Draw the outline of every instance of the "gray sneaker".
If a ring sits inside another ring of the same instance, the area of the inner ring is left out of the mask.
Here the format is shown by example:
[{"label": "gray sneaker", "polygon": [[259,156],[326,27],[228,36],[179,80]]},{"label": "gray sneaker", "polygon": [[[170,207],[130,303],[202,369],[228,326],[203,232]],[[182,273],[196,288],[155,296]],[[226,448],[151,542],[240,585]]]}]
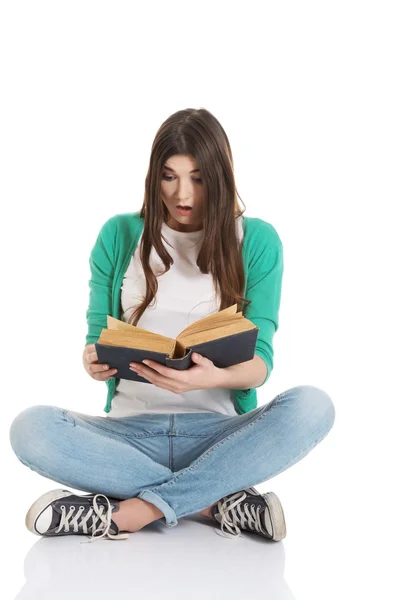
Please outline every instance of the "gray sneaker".
[{"label": "gray sneaker", "polygon": [[28,530],[37,535],[46,536],[58,536],[74,534],[91,536],[88,542],[103,538],[107,539],[120,540],[129,538],[128,534],[121,534],[119,528],[111,518],[111,513],[119,510],[119,504],[120,500],[100,494],[75,495],[71,491],[63,489],[56,489],[48,492],[38,498],[32,505],[26,514],[25,523]]},{"label": "gray sneaker", "polygon": [[[211,510],[212,517],[221,524],[221,531],[215,530],[219,535],[231,538],[241,536],[241,530],[260,534],[264,537],[274,541],[281,541],[286,535],[286,525],[283,510],[280,502],[277,496],[272,491],[265,494],[260,494],[254,487],[250,487],[222,498]],[[224,532],[224,526],[228,532]]]}]

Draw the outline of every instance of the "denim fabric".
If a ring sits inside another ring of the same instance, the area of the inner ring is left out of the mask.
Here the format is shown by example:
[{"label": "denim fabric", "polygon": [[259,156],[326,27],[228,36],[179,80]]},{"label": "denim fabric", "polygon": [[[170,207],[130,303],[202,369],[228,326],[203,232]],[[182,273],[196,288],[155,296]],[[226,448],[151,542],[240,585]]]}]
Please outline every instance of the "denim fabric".
[{"label": "denim fabric", "polygon": [[35,405],[24,410],[15,417],[10,428],[10,440],[13,450],[20,461],[34,471],[65,486],[91,493],[100,493],[119,499],[138,497],[157,506],[164,515],[167,528],[177,525],[179,518],[200,512],[226,495],[263,482],[275,476],[300,460],[327,435],[335,420],[335,410],[332,400],[326,392],[314,386],[303,385],[292,388],[277,396],[270,402],[242,415],[232,416],[216,413],[145,414],[122,418],[93,416],[49,405]]}]

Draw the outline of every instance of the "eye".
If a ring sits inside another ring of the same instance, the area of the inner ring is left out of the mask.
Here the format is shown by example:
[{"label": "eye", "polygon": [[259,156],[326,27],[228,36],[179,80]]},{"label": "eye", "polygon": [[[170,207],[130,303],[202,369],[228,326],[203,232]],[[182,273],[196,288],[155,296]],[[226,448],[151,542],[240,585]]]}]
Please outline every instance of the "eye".
[{"label": "eye", "polygon": [[[172,181],[173,179],[173,177],[172,176],[168,176],[164,174],[163,173],[162,178],[168,181]],[[194,178],[193,181],[195,181],[197,183],[202,183],[202,179],[200,178]]]}]

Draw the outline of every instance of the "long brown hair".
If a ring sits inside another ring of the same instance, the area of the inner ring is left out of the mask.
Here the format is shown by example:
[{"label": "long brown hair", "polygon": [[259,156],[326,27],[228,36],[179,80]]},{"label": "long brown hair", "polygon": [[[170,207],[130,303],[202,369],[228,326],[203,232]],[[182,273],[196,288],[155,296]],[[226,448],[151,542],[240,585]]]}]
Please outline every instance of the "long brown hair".
[{"label": "long brown hair", "polygon": [[232,154],[228,138],[221,124],[208,110],[188,108],[176,112],[164,121],[157,132],[152,146],[149,166],[145,182],[145,193],[140,215],[144,220],[144,227],[140,247],[140,257],[146,280],[146,294],[144,300],[131,315],[128,322],[136,326],[147,307],[155,297],[158,289],[157,279],[150,266],[149,261],[152,245],[164,264],[166,273],[170,268],[172,259],[161,240],[161,227],[163,222],[167,222],[169,213],[161,197],[161,180],[163,167],[168,158],[174,155],[192,156],[196,159],[203,183],[205,208],[203,222],[203,228],[206,233],[197,258],[197,264],[202,274],[213,273],[214,289],[219,291],[221,300],[219,310],[238,303],[238,312],[242,310],[242,302],[251,303],[243,297],[245,280],[242,256],[242,244],[237,237],[235,220],[245,212],[240,210],[237,197],[241,198],[236,189]]}]

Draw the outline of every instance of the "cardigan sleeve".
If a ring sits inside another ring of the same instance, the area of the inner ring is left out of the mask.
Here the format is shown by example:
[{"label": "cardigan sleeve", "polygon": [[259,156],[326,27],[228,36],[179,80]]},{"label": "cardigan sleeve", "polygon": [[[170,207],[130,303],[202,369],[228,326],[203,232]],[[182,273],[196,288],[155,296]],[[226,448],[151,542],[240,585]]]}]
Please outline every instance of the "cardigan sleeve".
[{"label": "cardigan sleeve", "polygon": [[265,221],[265,225],[259,235],[258,239],[254,241],[255,252],[250,259],[246,293],[245,297],[252,302],[243,310],[243,315],[259,328],[255,349],[255,353],[263,359],[267,367],[267,375],[260,387],[269,379],[274,363],[273,337],[279,326],[279,313],[281,297],[281,290],[284,264],[283,263],[283,245],[274,227]]},{"label": "cardigan sleeve", "polygon": [[115,216],[106,221],[102,226],[90,254],[89,261],[90,268],[89,291],[89,304],[86,313],[86,317],[88,328],[86,339],[86,345],[96,342],[100,336],[102,329],[107,327],[107,315],[112,315],[112,285],[115,267],[115,235],[116,237]]}]

